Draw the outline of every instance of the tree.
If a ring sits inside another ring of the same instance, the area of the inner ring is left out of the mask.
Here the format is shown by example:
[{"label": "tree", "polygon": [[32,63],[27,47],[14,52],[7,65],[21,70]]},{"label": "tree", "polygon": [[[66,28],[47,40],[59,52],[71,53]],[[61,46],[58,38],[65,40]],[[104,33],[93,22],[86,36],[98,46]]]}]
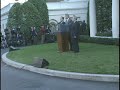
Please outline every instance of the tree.
[{"label": "tree", "polygon": [[42,14],[44,17],[43,18],[43,22],[44,24],[48,24],[49,22],[49,20],[48,9],[45,1],[44,0],[42,7],[43,7]]},{"label": "tree", "polygon": [[20,25],[21,27],[22,20],[22,16],[21,7],[20,3],[15,3],[11,8],[9,12],[8,18],[7,27],[11,28],[10,29],[19,27]]},{"label": "tree", "polygon": [[87,10],[88,8],[87,15],[87,30],[89,36],[90,34],[90,27],[89,23],[90,25],[89,20],[89,0],[88,2],[88,6]]},{"label": "tree", "polygon": [[36,27],[36,31],[37,29],[38,31],[41,24],[41,19],[39,15],[39,13],[35,6],[31,3],[29,2],[25,2],[24,4],[23,2],[22,9],[22,20],[21,29],[23,33],[24,31],[24,34],[27,39],[30,38],[30,28],[32,27]]},{"label": "tree", "polygon": [[46,3],[46,1],[44,0],[27,0],[30,2],[36,7],[39,13],[40,18],[41,16],[42,24],[48,24],[49,22],[48,9]]}]

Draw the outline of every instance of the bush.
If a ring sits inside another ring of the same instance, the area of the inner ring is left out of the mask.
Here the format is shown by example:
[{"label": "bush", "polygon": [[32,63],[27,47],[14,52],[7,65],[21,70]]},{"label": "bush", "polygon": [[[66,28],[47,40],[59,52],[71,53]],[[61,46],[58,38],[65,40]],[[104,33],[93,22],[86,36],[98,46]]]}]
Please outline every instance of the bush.
[{"label": "bush", "polygon": [[111,45],[117,45],[118,47],[119,43],[119,39],[117,38],[101,38],[95,37],[91,37],[84,35],[80,35],[80,37],[79,41],[81,42],[94,43],[100,44]]},{"label": "bush", "polygon": [[95,35],[97,36],[108,36],[106,37],[112,36],[112,32],[110,31],[108,32],[101,32],[103,33],[99,32]]},{"label": "bush", "polygon": [[96,12],[97,26],[97,32],[104,32],[110,30],[111,30],[112,26],[112,0],[96,0]]},{"label": "bush", "polygon": [[9,12],[8,18],[7,27],[11,28],[10,29],[19,27],[20,25],[21,27],[22,19],[22,14],[21,7],[20,3],[15,3],[11,8]]},{"label": "bush", "polygon": [[38,32],[41,24],[41,19],[39,15],[39,13],[35,6],[31,3],[29,2],[25,2],[24,4],[23,2],[22,9],[22,19],[21,30],[24,34],[24,36],[27,42],[28,41],[32,38],[30,37],[31,35],[30,33],[31,27],[35,27]]},{"label": "bush", "polygon": [[80,35],[89,35],[89,31],[88,30],[82,31],[80,29]]},{"label": "bush", "polygon": [[37,9],[39,13],[39,15],[42,21],[42,24],[48,24],[49,22],[48,7],[47,9],[46,1],[44,0],[28,0],[28,2],[32,3]]},{"label": "bush", "polygon": [[87,35],[90,35],[90,26],[89,21],[90,23],[89,18],[89,2],[88,0],[88,5],[87,18]]}]

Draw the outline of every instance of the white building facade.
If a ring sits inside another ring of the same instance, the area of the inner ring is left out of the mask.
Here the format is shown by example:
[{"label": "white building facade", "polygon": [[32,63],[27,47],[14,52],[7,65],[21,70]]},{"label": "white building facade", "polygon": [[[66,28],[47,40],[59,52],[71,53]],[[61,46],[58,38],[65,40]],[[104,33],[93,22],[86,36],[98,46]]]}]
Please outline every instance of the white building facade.
[{"label": "white building facade", "polygon": [[[119,0],[112,0],[112,37],[110,38],[119,38]],[[96,13],[95,0],[89,0],[90,4],[89,2],[89,9],[90,13],[89,11],[90,23],[90,37],[96,37],[97,30],[96,19]]]},{"label": "white building facade", "polygon": [[6,27],[7,22],[8,18],[9,11],[13,4],[12,2],[11,4],[9,4],[3,8],[1,10],[1,32],[4,36],[5,35],[4,30]]},{"label": "white building facade", "polygon": [[87,18],[87,14],[88,0],[71,0],[67,1],[55,2],[51,2],[47,3],[48,8],[49,12],[49,17],[50,21],[52,19],[54,19],[58,21],[60,20],[60,16],[64,16],[65,14],[69,14],[70,16],[75,15],[78,17],[80,17],[80,20],[85,20],[86,22]]},{"label": "white building facade", "polygon": [[[89,5],[89,10],[90,26],[90,37],[95,37],[97,32],[96,17],[96,13],[95,0],[52,0],[55,1],[59,1],[57,2],[47,2],[48,9],[49,15],[49,21],[55,22],[59,22],[61,16],[65,16],[65,14],[69,14],[71,18],[74,14],[75,15],[80,18],[77,20],[81,21],[85,20],[87,24],[87,15],[88,1],[90,2]],[[119,38],[119,0],[112,0],[112,37],[110,38]],[[7,18],[8,20],[8,15],[9,11],[13,4],[12,2],[11,4],[9,4],[3,8],[1,10],[1,31],[4,36],[4,29],[6,28]]]},{"label": "white building facade", "polygon": [[[64,18],[65,14],[69,14],[71,18],[73,15],[77,15],[75,16],[79,17],[79,21],[85,20],[86,22],[87,20],[87,14],[88,0],[62,0],[64,1],[52,2],[47,2],[49,17],[50,23],[52,20],[52,22],[56,21],[58,22],[60,21],[60,17],[63,16]],[[1,9],[1,31],[3,35],[5,35],[4,30],[6,27],[8,17],[9,11],[13,4],[14,3],[11,3]]]}]

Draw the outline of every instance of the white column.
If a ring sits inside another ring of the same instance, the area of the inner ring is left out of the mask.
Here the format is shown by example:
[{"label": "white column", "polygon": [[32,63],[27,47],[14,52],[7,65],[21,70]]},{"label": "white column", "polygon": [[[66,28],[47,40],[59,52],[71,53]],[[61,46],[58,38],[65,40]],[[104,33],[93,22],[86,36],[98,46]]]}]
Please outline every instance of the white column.
[{"label": "white column", "polygon": [[90,25],[90,37],[94,37],[95,36],[97,31],[96,22],[96,11],[95,0],[89,0],[89,11]]},{"label": "white column", "polygon": [[119,38],[119,0],[112,0],[112,37],[115,38]]}]

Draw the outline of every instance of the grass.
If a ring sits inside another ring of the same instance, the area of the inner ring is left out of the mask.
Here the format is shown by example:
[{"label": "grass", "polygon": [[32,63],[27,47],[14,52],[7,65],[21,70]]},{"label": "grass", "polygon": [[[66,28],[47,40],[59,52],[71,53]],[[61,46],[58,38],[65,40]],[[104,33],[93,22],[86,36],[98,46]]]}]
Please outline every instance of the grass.
[{"label": "grass", "polygon": [[87,73],[104,74],[119,74],[119,51],[118,46],[106,45],[97,44],[87,43],[81,43],[79,44],[80,50],[80,52],[76,54],[72,52],[67,52],[61,53],[57,52],[58,50],[57,43],[53,43],[49,44],[36,45],[25,47],[24,49],[16,51],[11,52],[6,56],[9,58],[15,61],[22,63],[28,64],[32,64],[33,62],[33,58],[35,57],[39,57],[44,58],[49,61],[50,64],[48,68],[51,69],[56,70],[67,71],[74,72]]}]

